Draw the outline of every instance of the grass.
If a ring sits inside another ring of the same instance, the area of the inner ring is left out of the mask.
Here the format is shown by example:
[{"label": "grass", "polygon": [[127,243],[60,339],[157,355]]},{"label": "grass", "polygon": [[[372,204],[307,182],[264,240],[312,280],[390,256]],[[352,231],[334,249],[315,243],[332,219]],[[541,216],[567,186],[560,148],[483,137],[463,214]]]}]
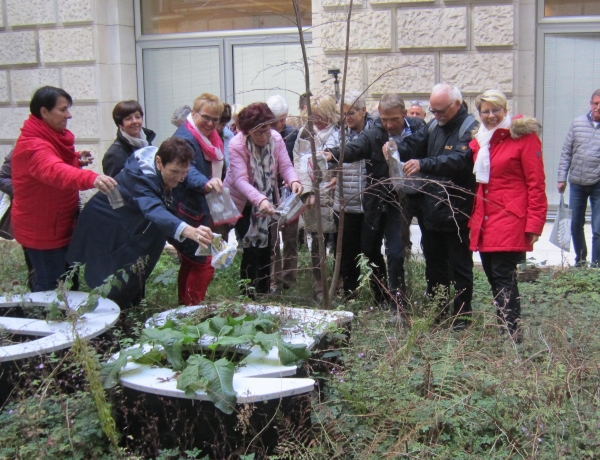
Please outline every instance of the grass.
[{"label": "grass", "polygon": [[[406,263],[410,320],[393,327],[388,321],[388,313],[377,310],[365,292],[355,301],[344,303],[338,298],[335,307],[351,310],[356,314],[350,338],[333,354],[330,349],[315,355],[304,370],[319,382],[318,390],[312,394],[306,420],[280,413],[274,421],[279,433],[278,444],[268,455],[280,459],[390,459],[394,458],[473,459],[535,458],[540,459],[595,459],[600,451],[600,343],[597,339],[600,326],[600,280],[598,268],[544,270],[536,282],[521,283],[523,345],[516,345],[498,331],[489,284],[480,270],[475,270],[474,315],[471,327],[462,333],[452,333],[447,323],[434,324],[434,306],[424,298],[424,265],[416,259]],[[52,451],[50,458],[111,458],[109,443],[99,435],[99,423],[96,419],[87,431],[77,424],[52,439],[52,429],[65,428],[70,410],[90,417],[89,398],[81,397],[88,388],[76,379],[65,385],[65,372],[77,376],[77,363],[70,362],[67,354],[33,361],[11,372],[27,376],[0,415],[0,458],[36,458]],[[147,285],[146,304],[127,314],[129,328],[115,331],[104,344],[94,342],[99,353],[109,353],[129,343],[143,321],[153,313],[176,307],[177,261],[165,253]],[[270,304],[314,306],[309,254],[304,250],[300,255],[298,283],[293,289],[263,298]],[[239,301],[239,256],[231,268],[216,273],[205,300],[212,303]],[[3,289],[15,289],[13,279],[24,285],[25,271],[20,248],[3,242],[0,248],[0,284]],[[237,450],[228,458],[265,458],[265,452],[257,450]],[[36,417],[11,418],[7,411],[35,413],[36,408],[44,408]],[[161,458],[177,458],[176,450],[165,449]],[[179,458],[202,458],[205,453],[198,450]],[[26,446],[19,457],[14,452],[17,445]],[[48,442],[59,443],[59,447],[49,450]],[[249,407],[239,413],[248,419]]]}]

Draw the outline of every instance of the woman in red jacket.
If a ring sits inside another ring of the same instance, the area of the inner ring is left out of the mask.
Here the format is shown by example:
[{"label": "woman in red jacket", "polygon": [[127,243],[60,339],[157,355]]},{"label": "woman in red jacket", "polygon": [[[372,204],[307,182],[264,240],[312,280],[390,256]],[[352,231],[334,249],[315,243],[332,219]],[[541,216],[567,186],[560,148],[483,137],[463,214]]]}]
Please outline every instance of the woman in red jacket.
[{"label": "woman in red jacket", "polygon": [[478,183],[473,213],[469,225],[471,231],[470,250],[480,252],[483,267],[494,294],[500,324],[506,329],[514,340],[519,341],[520,301],[516,276],[517,264],[525,259],[525,252],[533,250],[533,245],[539,238],[546,220],[547,202],[545,191],[545,177],[540,138],[541,125],[534,118],[518,116],[512,119],[508,113],[506,96],[498,90],[490,90],[477,97],[475,101],[482,123],[470,144],[475,158],[474,173]]},{"label": "woman in red jacket", "polygon": [[76,152],[74,146],[75,136],[67,129],[67,121],[72,117],[69,110],[72,104],[72,97],[61,88],[45,86],[35,92],[30,103],[30,116],[24,123],[12,156],[12,176],[14,192],[11,215],[14,236],[29,256],[35,272],[34,291],[54,290],[66,269],[66,251],[72,235],[79,206],[79,191],[95,188],[106,194],[116,186],[114,179],[81,168],[91,162],[90,152]]}]

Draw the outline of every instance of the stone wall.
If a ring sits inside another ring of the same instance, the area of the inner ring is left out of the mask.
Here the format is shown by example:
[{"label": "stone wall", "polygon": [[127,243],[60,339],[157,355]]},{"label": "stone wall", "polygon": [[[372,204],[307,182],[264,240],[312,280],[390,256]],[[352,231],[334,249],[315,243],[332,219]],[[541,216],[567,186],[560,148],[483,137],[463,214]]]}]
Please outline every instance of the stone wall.
[{"label": "stone wall", "polygon": [[[515,112],[534,115],[535,37],[535,0],[409,0],[353,0],[353,9],[350,38],[350,56],[348,67],[347,88],[365,90],[369,101],[375,101],[385,92],[399,92],[409,101],[413,99],[426,101],[433,85],[441,81],[448,81],[459,86],[471,108],[476,95],[488,89],[497,88],[506,93]],[[317,47],[313,79],[315,92],[324,89],[317,83],[327,78],[327,70],[336,67],[342,69],[346,32],[345,20],[350,0],[313,0],[313,44]],[[325,85],[325,91],[333,91],[330,82]]]},{"label": "stone wall", "polygon": [[42,85],[62,86],[74,99],[69,129],[76,135],[76,148],[91,150],[97,160],[93,168],[101,170],[101,157],[115,137],[116,129],[110,113],[116,102],[125,99],[137,99],[137,91],[133,0],[0,0],[0,158],[4,157],[12,147],[20,133],[20,128],[29,114],[29,101],[34,91]]}]

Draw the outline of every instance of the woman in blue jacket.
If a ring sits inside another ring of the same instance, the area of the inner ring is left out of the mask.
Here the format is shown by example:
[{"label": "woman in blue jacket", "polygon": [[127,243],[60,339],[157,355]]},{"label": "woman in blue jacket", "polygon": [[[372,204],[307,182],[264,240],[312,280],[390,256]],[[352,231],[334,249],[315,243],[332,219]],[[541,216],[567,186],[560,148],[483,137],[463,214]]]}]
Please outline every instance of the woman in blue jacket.
[{"label": "woman in blue jacket", "polygon": [[102,285],[109,275],[116,275],[122,286],[114,286],[108,296],[122,307],[127,307],[140,298],[146,281],[156,264],[168,237],[178,241],[188,240],[198,247],[199,242],[204,247],[212,242],[212,231],[207,227],[189,225],[173,215],[169,209],[173,201],[172,192],[186,177],[194,158],[194,153],[186,142],[175,137],[163,142],[160,148],[148,147],[138,150],[128,159],[124,169],[115,177],[125,205],[113,210],[105,194],[96,194],[85,206],[78,220],[67,256],[68,261],[85,264],[85,281],[92,288]]}]

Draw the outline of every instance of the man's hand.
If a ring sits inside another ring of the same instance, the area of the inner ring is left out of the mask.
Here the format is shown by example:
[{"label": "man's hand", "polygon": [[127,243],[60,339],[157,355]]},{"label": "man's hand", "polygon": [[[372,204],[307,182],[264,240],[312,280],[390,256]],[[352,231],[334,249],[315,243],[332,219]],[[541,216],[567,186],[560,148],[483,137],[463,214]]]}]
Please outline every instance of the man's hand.
[{"label": "man's hand", "polygon": [[217,178],[213,178],[209,180],[209,181],[204,187],[204,191],[205,193],[209,193],[213,191],[217,191],[215,192],[220,193],[222,192],[222,183],[221,179]]},{"label": "man's hand", "polygon": [[331,181],[325,185],[325,189],[329,190],[334,189],[337,183],[337,177],[333,176],[335,177],[332,177]]},{"label": "man's hand", "polygon": [[85,151],[80,151],[80,156],[79,163],[80,167],[84,167],[89,165],[93,163],[94,159],[90,151],[84,150]]},{"label": "man's hand", "polygon": [[382,152],[384,157],[386,161],[390,161],[389,160],[390,153],[389,142],[387,142],[383,145],[382,150]]},{"label": "man's hand", "polygon": [[293,181],[291,184],[291,192],[298,195],[301,195],[303,191],[303,187],[301,183],[297,181]]},{"label": "man's hand", "polygon": [[324,156],[326,161],[329,162],[333,160],[334,159],[332,153],[329,151],[320,151],[316,153],[318,153],[322,154]]},{"label": "man's hand", "polygon": [[419,160],[417,160],[413,159],[408,161],[404,164],[403,171],[406,176],[410,176],[416,174],[420,171],[420,164]]},{"label": "man's hand", "polygon": [[198,242],[202,248],[205,248],[212,243],[213,235],[210,227],[200,226],[197,228],[187,225],[182,232],[182,235],[187,238]]},{"label": "man's hand", "polygon": [[312,209],[314,207],[316,199],[314,194],[311,193],[306,199],[305,204],[308,209]]},{"label": "man's hand", "polygon": [[107,194],[113,189],[117,186],[117,183],[112,177],[104,175],[98,175],[94,181],[93,186],[103,193]]},{"label": "man's hand", "polygon": [[564,192],[566,189],[566,182],[558,182],[557,187],[559,193],[564,193]]}]

